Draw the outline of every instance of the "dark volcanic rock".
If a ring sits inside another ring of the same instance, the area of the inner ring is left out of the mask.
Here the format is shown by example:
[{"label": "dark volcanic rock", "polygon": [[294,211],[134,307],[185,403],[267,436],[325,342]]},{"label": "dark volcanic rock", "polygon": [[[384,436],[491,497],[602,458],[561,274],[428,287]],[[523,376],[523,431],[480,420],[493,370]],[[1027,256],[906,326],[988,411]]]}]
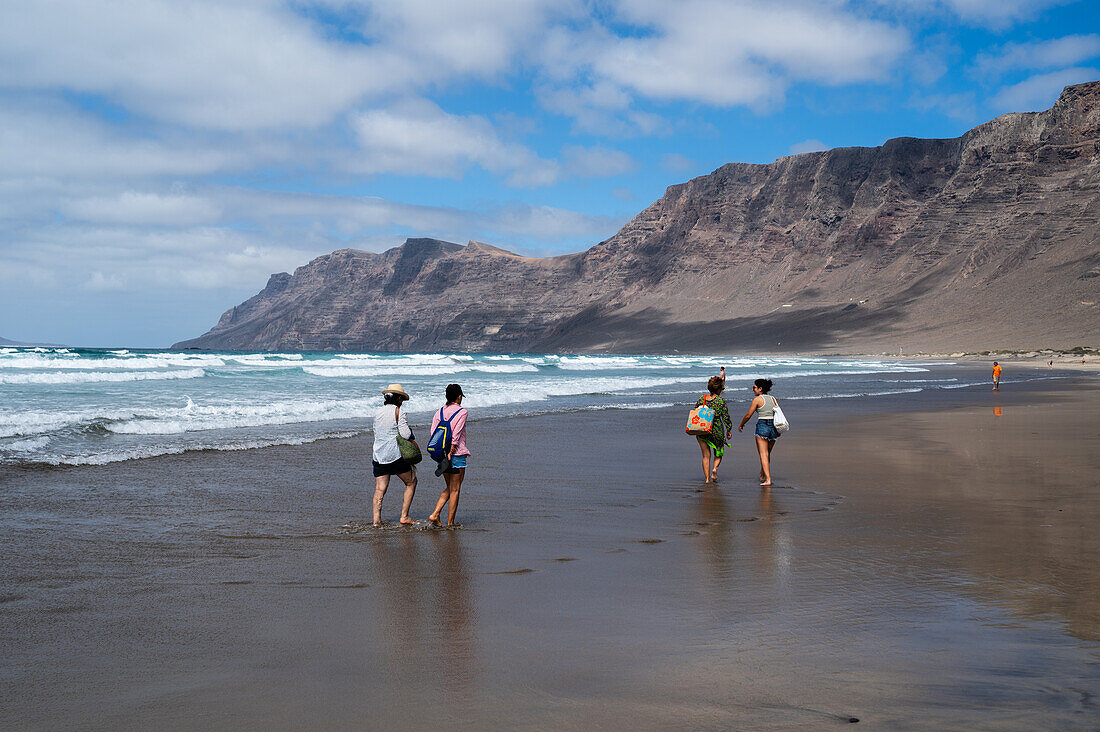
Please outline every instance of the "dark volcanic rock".
[{"label": "dark volcanic rock", "polygon": [[948,350],[1094,345],[1100,335],[1100,81],[1066,88],[1054,107],[1042,113],[1007,114],[951,140],[894,139],[877,148],[845,148],[782,158],[769,165],[732,164],[670,189],[611,238],[579,254],[530,259],[475,241],[466,246],[415,238],[381,255],[346,249],[318,258],[290,274],[273,275],[263,292],[227,312],[210,332],[176,347],[273,350],[658,351],[815,350],[819,351]]}]

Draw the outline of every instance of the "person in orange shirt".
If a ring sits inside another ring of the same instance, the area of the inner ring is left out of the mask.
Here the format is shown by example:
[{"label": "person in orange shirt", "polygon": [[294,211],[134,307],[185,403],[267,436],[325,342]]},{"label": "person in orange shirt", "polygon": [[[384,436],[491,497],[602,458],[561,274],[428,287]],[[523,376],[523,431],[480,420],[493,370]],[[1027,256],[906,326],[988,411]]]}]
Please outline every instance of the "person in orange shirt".
[{"label": "person in orange shirt", "polygon": [[1001,379],[1002,367],[994,360],[992,373],[993,387],[993,391],[998,391]]}]

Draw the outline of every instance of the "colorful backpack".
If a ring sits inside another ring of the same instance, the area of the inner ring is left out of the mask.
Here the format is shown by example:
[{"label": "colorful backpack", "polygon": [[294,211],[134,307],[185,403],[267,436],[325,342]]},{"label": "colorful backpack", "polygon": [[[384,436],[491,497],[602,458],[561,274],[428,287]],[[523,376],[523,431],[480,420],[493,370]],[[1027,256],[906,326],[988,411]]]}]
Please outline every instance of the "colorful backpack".
[{"label": "colorful backpack", "polygon": [[446,405],[439,412],[439,422],[432,434],[425,448],[428,454],[434,461],[439,462],[446,458],[452,447],[452,436],[451,421],[462,410],[457,408],[450,418],[444,420],[443,413]]}]

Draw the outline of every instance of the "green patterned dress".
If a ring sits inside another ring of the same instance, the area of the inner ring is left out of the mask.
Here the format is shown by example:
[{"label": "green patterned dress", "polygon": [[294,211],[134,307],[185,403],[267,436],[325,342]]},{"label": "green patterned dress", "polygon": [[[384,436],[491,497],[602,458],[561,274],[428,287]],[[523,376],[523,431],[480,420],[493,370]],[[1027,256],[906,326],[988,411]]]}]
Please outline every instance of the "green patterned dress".
[{"label": "green patterned dress", "polygon": [[717,457],[721,457],[728,442],[727,437],[732,431],[732,423],[726,403],[722,397],[716,396],[708,399],[709,394],[703,394],[696,402],[696,407],[703,405],[704,401],[715,411],[715,415],[710,436],[700,437],[710,444],[714,450]]}]

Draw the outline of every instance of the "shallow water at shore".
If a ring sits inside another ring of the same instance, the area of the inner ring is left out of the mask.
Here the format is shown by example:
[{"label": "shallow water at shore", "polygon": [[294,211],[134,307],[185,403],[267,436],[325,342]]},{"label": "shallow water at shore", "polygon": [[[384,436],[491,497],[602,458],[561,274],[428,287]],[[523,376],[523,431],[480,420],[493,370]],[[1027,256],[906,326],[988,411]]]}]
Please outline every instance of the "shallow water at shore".
[{"label": "shallow water at shore", "polygon": [[[850,718],[902,728],[1093,728],[1098,694],[1100,553],[1094,529],[1100,516],[1095,385],[1082,381],[1039,383],[991,395],[987,388],[838,401],[808,400],[789,410],[795,428],[776,448],[776,489],[764,494],[755,486],[751,436],[736,435],[716,488],[698,480],[698,448],[682,434],[683,408],[618,413],[632,429],[607,429],[607,414],[590,412],[478,421],[471,428],[472,459],[456,531],[364,527],[369,511],[368,440],[357,438],[242,452],[190,453],[91,468],[0,468],[2,678],[7,692],[0,719],[7,727],[423,727],[788,727],[848,724]],[[442,483],[424,470],[412,514],[425,516]],[[400,493],[391,487],[384,516],[395,521]]]}]

